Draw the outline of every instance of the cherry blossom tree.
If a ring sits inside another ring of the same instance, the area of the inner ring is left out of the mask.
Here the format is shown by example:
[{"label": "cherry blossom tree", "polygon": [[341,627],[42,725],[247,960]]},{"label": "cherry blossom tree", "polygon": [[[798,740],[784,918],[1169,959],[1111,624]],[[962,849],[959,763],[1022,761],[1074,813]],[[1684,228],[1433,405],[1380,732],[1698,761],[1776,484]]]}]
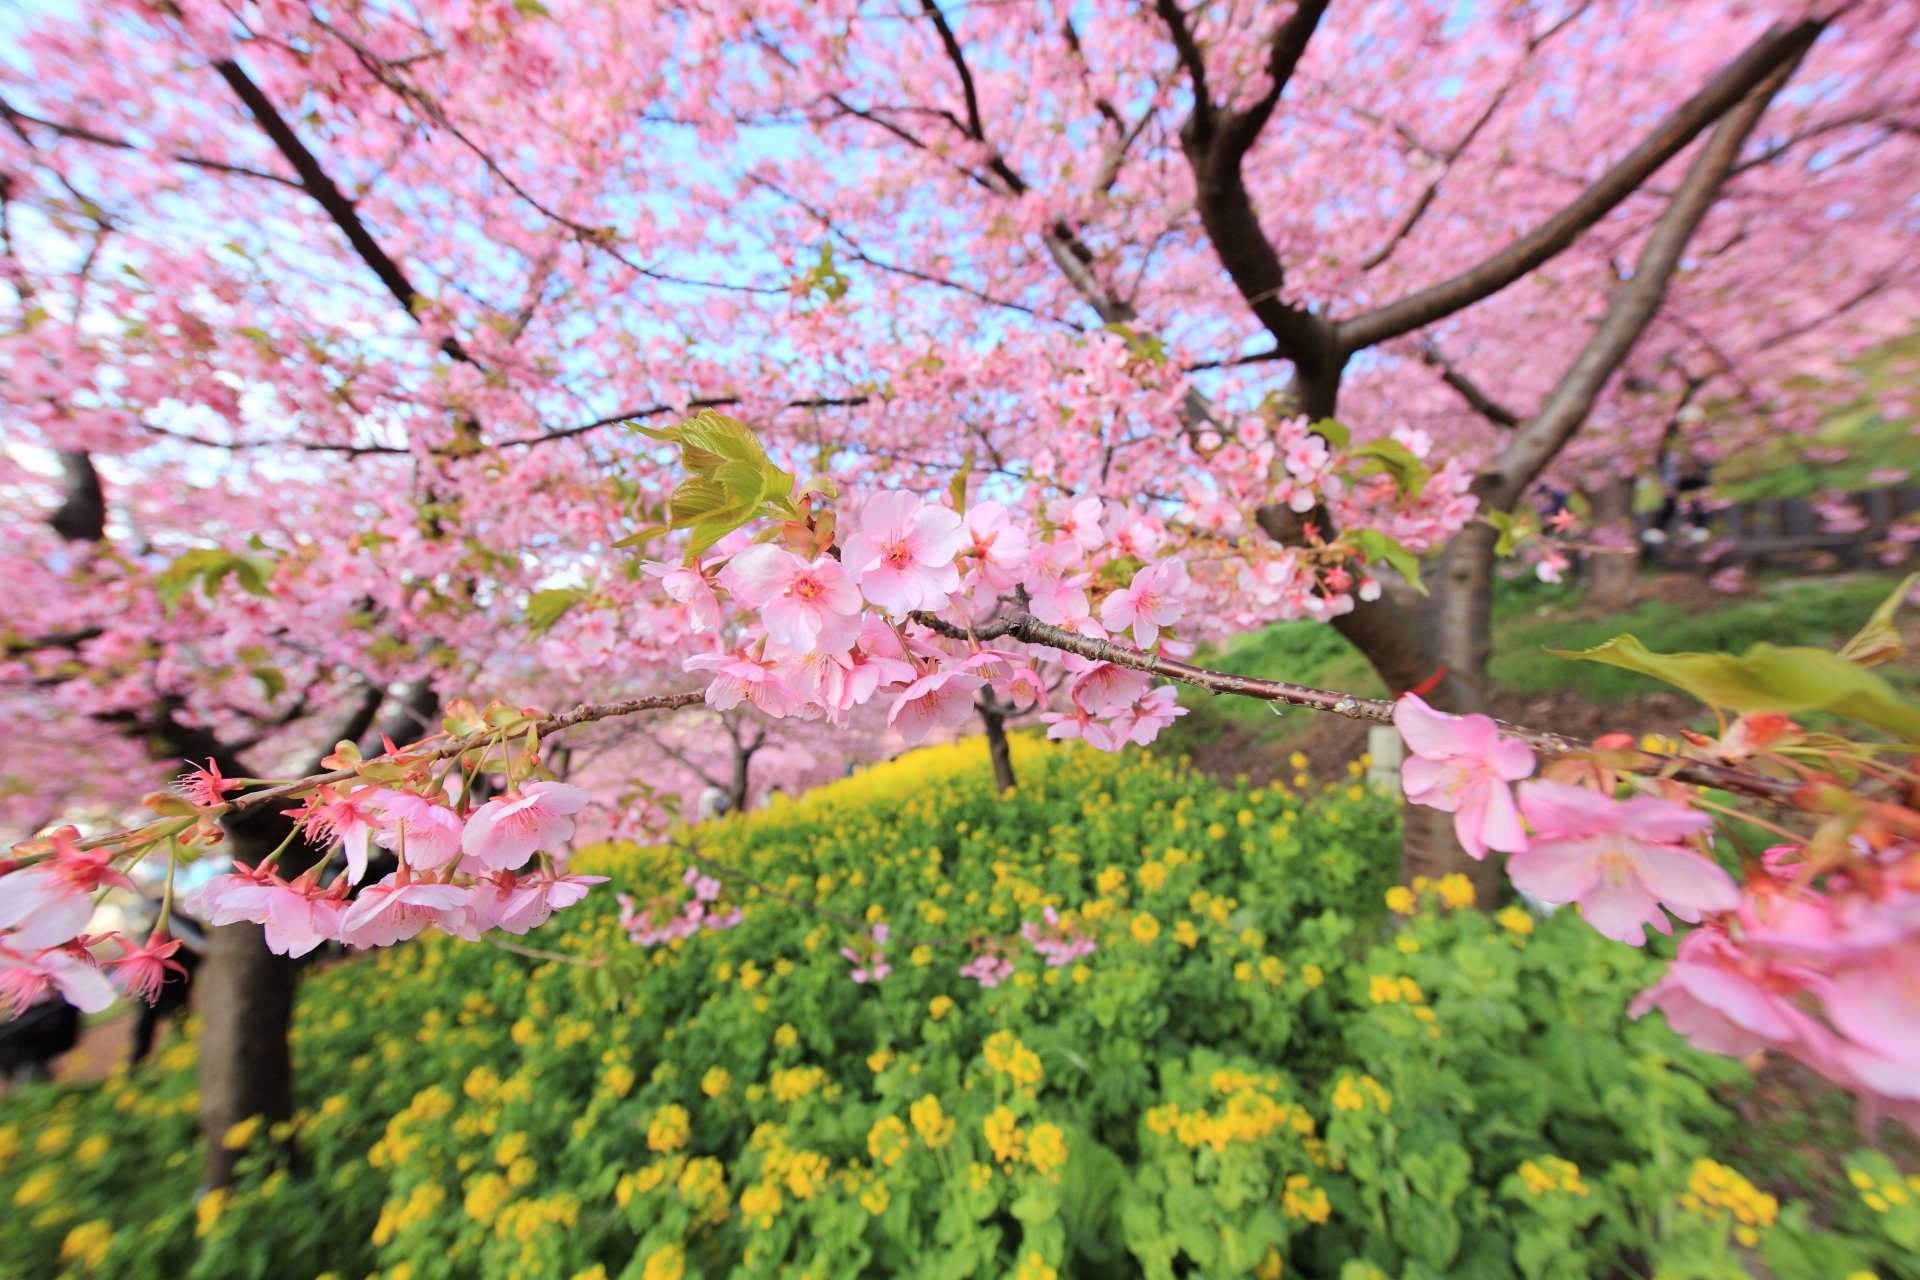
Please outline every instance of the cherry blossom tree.
[{"label": "cherry blossom tree", "polygon": [[[1327,619],[1366,653],[1388,685],[1458,714],[1483,705],[1493,563],[1541,478],[1594,491],[1653,458],[1687,406],[1720,401],[1716,422],[1755,432],[1809,428],[1821,404],[1805,387],[1911,321],[1915,11],[1899,3],[1668,4],[1417,5],[920,5],[156,4],[102,2],[26,32],[0,84],[0,361],[5,370],[4,701],[13,718],[0,805],[24,834],[62,818],[117,815],[186,758],[243,778],[282,778],[433,735],[456,697],[538,704],[680,693],[694,670],[718,714],[847,716],[886,687],[890,730],[909,741],[1047,694],[1051,735],[1141,742],[1178,709],[1095,652],[1051,678],[1030,668],[1038,637],[1116,637],[1157,652],[1282,617]],[[207,1131],[290,1106],[284,1042],[292,969],[245,916],[214,931],[203,1070]],[[681,443],[639,434],[707,407],[745,421],[795,482],[780,559],[688,544]],[[296,881],[340,836],[258,806],[226,813],[228,848],[248,866],[290,841],[278,867]],[[1460,849],[1449,814],[1409,809],[1406,874],[1470,871],[1490,901],[1494,871]],[[798,682],[729,640],[744,621],[777,645],[848,661]],[[691,731],[665,725],[609,751],[593,773],[615,800],[621,774]],[[996,597],[1030,620],[992,647]]]}]

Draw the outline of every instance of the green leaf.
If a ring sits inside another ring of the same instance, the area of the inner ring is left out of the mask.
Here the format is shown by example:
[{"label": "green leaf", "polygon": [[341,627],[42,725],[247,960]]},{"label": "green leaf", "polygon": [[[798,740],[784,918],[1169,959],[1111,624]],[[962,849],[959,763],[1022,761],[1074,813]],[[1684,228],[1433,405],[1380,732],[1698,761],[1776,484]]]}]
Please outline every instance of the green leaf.
[{"label": "green leaf", "polygon": [[1898,629],[1893,622],[1894,615],[1920,577],[1920,573],[1913,573],[1904,578],[1878,607],[1865,625],[1839,652],[1838,656],[1863,667],[1870,667],[1902,657],[1906,649]]},{"label": "green leaf", "polygon": [[968,481],[974,464],[974,453],[970,448],[965,455],[960,468],[949,484],[949,493],[955,511],[964,515],[966,510]]},{"label": "green leaf", "polygon": [[1309,429],[1323,438],[1330,448],[1337,450],[1346,448],[1351,440],[1351,430],[1342,423],[1334,419],[1329,418],[1320,420],[1312,424]]},{"label": "green leaf", "polygon": [[1420,578],[1418,557],[1399,541],[1377,530],[1361,529],[1348,531],[1345,537],[1367,562],[1379,561],[1387,564],[1424,595],[1428,593]]},{"label": "green leaf", "polygon": [[285,690],[288,684],[284,675],[278,668],[270,666],[259,666],[251,669],[250,674],[260,682],[269,701],[276,700]]},{"label": "green leaf", "polygon": [[1557,656],[1601,663],[1644,674],[1680,688],[1708,705],[1740,712],[1773,712],[1785,714],[1821,710],[1881,728],[1912,741],[1920,741],[1920,710],[1902,699],[1886,681],[1840,655],[1810,647],[1780,647],[1762,643],[1751,646],[1743,656],[1692,653],[1660,654],[1650,651],[1632,635],[1623,635],[1591,649],[1576,652],[1549,650]]},{"label": "green leaf", "polygon": [[710,519],[728,510],[731,505],[728,493],[722,485],[711,479],[699,476],[690,476],[678,485],[668,499],[668,521],[672,528],[686,528],[699,521]]},{"label": "green leaf", "polygon": [[671,531],[665,525],[649,525],[612,543],[613,548],[630,548],[643,546]]},{"label": "green leaf", "polygon": [[1511,557],[1514,553],[1516,539],[1520,531],[1521,522],[1513,513],[1497,510],[1489,510],[1485,513],[1485,519],[1500,533],[1493,552],[1498,557]]},{"label": "green leaf", "polygon": [[573,607],[583,598],[585,593],[576,588],[554,588],[535,592],[529,598],[525,613],[525,621],[529,631],[537,635],[548,631]]},{"label": "green leaf", "polygon": [[1389,437],[1370,441],[1351,451],[1354,457],[1367,460],[1356,471],[1357,475],[1388,474],[1405,494],[1411,497],[1419,497],[1430,472],[1406,446]]}]

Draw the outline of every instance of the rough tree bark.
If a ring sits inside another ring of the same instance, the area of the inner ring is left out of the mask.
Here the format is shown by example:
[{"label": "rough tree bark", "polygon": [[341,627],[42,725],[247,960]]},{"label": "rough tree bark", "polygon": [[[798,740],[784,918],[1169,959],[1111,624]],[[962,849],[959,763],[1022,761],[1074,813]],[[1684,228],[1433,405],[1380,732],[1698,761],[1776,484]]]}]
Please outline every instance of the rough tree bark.
[{"label": "rough tree bark", "polygon": [[753,757],[766,742],[767,730],[761,727],[748,736],[743,720],[728,717],[723,719],[732,740],[731,773],[727,789],[731,805],[730,813],[746,813],[751,781],[750,768]]},{"label": "rough tree bark", "polygon": [[996,792],[1002,794],[1015,789],[1017,782],[1011,757],[1009,740],[1005,729],[1006,711],[998,703],[990,689],[982,689],[978,707],[985,729],[985,736],[992,768]]},{"label": "rough tree bark", "polygon": [[1635,482],[1632,476],[1618,476],[1585,491],[1590,507],[1593,532],[1623,546],[1624,550],[1596,552],[1588,560],[1588,603],[1596,609],[1605,612],[1616,612],[1631,602],[1639,581],[1640,555],[1633,509]]}]

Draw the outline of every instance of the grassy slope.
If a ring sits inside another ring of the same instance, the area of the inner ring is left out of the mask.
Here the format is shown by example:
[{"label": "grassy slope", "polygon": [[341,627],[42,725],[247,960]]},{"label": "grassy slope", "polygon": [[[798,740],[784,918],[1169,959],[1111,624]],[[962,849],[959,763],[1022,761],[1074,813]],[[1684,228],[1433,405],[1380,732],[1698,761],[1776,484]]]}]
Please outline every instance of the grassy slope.
[{"label": "grassy slope", "polygon": [[[1618,669],[1555,657],[1548,649],[1584,649],[1629,632],[1659,651],[1740,651],[1757,642],[1834,647],[1845,642],[1899,580],[1890,573],[1766,580],[1742,597],[1724,596],[1696,580],[1678,579],[1669,590],[1616,615],[1583,615],[1578,591],[1506,583],[1496,604],[1495,653],[1490,672],[1496,694],[1535,696],[1569,689],[1595,704],[1616,705],[1662,690],[1659,682]],[[1242,674],[1378,696],[1386,691],[1358,653],[1326,625],[1310,622],[1278,623],[1201,655],[1202,663]],[[1189,696],[1190,714],[1167,735],[1166,747],[1195,753],[1225,733],[1253,733],[1261,749],[1286,751],[1315,730],[1316,718],[1303,713],[1279,716],[1257,703]],[[1902,690],[1920,689],[1920,666],[1903,662],[1882,670]]]}]

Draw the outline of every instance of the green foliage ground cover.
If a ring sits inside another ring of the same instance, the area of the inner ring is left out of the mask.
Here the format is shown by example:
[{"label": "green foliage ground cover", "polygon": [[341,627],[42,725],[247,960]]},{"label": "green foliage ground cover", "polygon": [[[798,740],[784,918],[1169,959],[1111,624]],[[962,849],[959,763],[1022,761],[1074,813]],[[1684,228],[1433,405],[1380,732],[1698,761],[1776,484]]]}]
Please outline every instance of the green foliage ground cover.
[{"label": "green foliage ground cover", "polygon": [[[1595,614],[1584,610],[1581,588],[1515,581],[1501,584],[1496,596],[1490,683],[1495,695],[1539,696],[1568,690],[1595,704],[1614,705],[1667,689],[1656,680],[1614,668],[1568,661],[1547,651],[1589,649],[1621,634],[1634,634],[1668,652],[1742,652],[1754,643],[1838,648],[1872,613],[1900,579],[1890,572],[1812,577],[1785,575],[1763,579],[1744,595],[1726,596],[1697,579],[1684,580],[1689,589],[1644,599],[1617,613]],[[1358,652],[1326,624],[1304,621],[1275,624],[1239,637],[1200,657],[1201,664],[1241,674],[1381,697],[1386,690]],[[1233,699],[1183,698],[1191,712],[1162,736],[1168,748],[1197,754],[1224,734],[1252,732],[1264,753],[1278,757],[1323,728],[1323,722],[1302,712],[1276,717],[1268,707]],[[1909,662],[1881,668],[1881,673],[1902,690],[1920,689],[1920,668]]]},{"label": "green foliage ground cover", "polygon": [[[17,1277],[632,1278],[787,1276],[1104,1277],[1732,1275],[1759,1256],[1784,1280],[1912,1276],[1920,1197],[1893,1167],[1855,1162],[1867,1185],[1814,1226],[1803,1203],[1776,1207],[1727,1162],[1745,1070],[1687,1050],[1657,1018],[1635,1024],[1622,1011],[1656,962],[1598,937],[1575,918],[1448,910],[1461,885],[1431,886],[1417,903],[1391,889],[1397,842],[1391,801],[1345,783],[1312,794],[1221,787],[1167,762],[1016,741],[1022,789],[995,797],[979,743],[916,753],[791,803],[695,833],[707,855],[783,895],[892,925],[894,974],[875,987],[848,981],[847,925],[752,892],[741,927],[649,952],[627,946],[608,891],[527,941],[573,958],[617,957],[596,969],[440,939],[336,966],[307,983],[299,1004],[297,1162],[281,1165],[252,1125],[229,1137],[256,1150],[236,1191],[194,1202],[192,1042],[169,1048],[153,1069],[84,1087],[31,1089],[8,1100],[0,1128],[0,1276]],[[966,952],[938,940],[1012,929],[1053,904],[1099,938],[1098,949],[1070,968],[1045,969],[1030,955],[993,991],[956,974]],[[673,854],[622,847],[584,856],[639,895],[676,880]]]}]

